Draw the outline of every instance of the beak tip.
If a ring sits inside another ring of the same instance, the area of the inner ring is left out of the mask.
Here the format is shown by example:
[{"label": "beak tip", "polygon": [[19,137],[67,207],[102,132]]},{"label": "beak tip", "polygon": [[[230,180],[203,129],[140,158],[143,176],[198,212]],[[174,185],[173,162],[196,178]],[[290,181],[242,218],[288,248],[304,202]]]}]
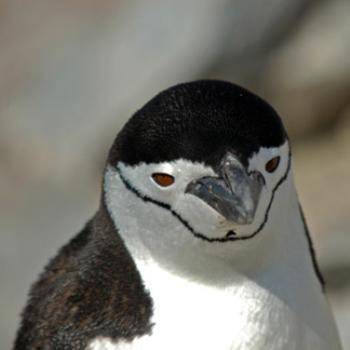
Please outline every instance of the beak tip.
[{"label": "beak tip", "polygon": [[220,214],[226,219],[240,225],[249,225],[254,222],[262,185],[260,177],[257,174],[249,175],[243,165],[235,156],[228,154],[219,170],[220,177],[207,176],[193,181],[187,185],[185,192],[193,195],[202,200]]},{"label": "beak tip", "polygon": [[253,223],[255,215],[255,212],[253,211],[251,212],[245,212],[240,215],[234,217],[234,222],[241,225],[248,225]]}]

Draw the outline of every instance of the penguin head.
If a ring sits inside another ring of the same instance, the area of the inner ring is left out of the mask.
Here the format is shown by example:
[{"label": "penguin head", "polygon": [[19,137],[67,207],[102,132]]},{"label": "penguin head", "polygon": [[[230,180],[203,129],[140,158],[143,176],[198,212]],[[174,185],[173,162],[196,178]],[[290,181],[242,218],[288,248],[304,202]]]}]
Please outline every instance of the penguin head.
[{"label": "penguin head", "polygon": [[288,138],[281,121],[274,109],[260,98],[239,86],[227,82],[207,80],[180,84],[161,92],[131,117],[117,137],[109,154],[105,179],[105,200],[117,227],[128,216],[129,226],[138,223],[139,227],[156,232],[163,237],[165,232],[175,240],[182,240],[226,244],[239,240],[252,239],[262,231],[269,219],[269,211],[279,189],[288,175],[290,168],[290,152]]}]

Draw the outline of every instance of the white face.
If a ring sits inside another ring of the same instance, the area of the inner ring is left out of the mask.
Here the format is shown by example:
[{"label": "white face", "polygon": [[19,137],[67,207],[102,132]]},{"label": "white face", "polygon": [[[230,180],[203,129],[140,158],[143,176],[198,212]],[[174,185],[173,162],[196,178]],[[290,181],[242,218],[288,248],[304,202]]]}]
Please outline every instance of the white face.
[{"label": "white face", "polygon": [[[248,173],[255,171],[260,172],[265,180],[261,192],[253,223],[241,225],[228,220],[218,212],[202,200],[194,195],[186,192],[186,188],[191,181],[197,180],[205,176],[219,176],[211,167],[181,159],[165,163],[141,164],[134,166],[128,166],[119,161],[117,168],[109,166],[106,173],[105,182],[105,195],[108,208],[118,227],[118,222],[122,225],[123,217],[130,216],[129,220],[140,221],[140,225],[156,232],[163,230],[175,232],[180,229],[187,232],[189,239],[225,242],[232,240],[251,238],[260,232],[268,219],[268,215],[275,193],[283,183],[289,171],[290,165],[289,145],[286,141],[282,146],[274,148],[262,148],[256,153],[251,156],[248,162]],[[171,185],[164,186],[159,185],[154,179],[153,175],[158,173],[171,175],[174,181]],[[281,157],[278,166],[271,172],[266,171],[266,164],[275,157]],[[227,233],[233,230],[235,235],[227,238]],[[121,202],[128,207],[127,211],[120,206]]]}]

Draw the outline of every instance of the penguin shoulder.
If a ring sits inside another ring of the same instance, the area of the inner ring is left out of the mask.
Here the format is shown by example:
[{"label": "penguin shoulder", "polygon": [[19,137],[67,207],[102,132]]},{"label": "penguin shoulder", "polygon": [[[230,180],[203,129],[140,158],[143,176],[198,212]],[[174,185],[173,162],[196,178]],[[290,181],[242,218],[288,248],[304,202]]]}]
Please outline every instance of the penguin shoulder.
[{"label": "penguin shoulder", "polygon": [[56,257],[51,260],[37,282],[32,286],[29,301],[22,315],[23,320],[17,336],[15,349],[34,348],[66,348],[83,349],[94,339],[100,336],[107,336],[114,340],[121,338],[126,339],[150,332],[151,325],[149,321],[152,311],[151,299],[145,290],[133,261],[126,249],[116,230],[110,225],[102,220],[101,214],[97,214],[78,235],[60,250]]}]

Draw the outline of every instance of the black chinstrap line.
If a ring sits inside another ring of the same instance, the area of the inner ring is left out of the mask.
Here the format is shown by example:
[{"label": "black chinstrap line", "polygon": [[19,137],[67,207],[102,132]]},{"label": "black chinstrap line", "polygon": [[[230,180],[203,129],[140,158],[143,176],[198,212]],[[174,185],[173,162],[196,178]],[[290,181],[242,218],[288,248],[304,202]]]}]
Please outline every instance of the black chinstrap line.
[{"label": "black chinstrap line", "polygon": [[285,181],[288,176],[291,164],[291,154],[289,151],[288,159],[288,163],[286,171],[283,177],[281,178],[272,191],[271,198],[265,213],[264,219],[258,229],[251,234],[247,236],[235,237],[209,238],[203,234],[196,232],[191,225],[176,212],[172,209],[170,205],[164,203],[151,198],[141,193],[136,189],[125,179],[120,170],[118,166],[115,167],[120,177],[126,188],[132,192],[143,201],[152,203],[161,207],[167,210],[181,222],[194,236],[205,241],[210,242],[219,242],[223,243],[231,241],[246,240],[252,238],[260,232],[264,227],[268,219],[269,212],[274,198],[275,193],[281,184]]},{"label": "black chinstrap line", "polygon": [[306,221],[306,220],[301,206],[299,202],[299,209],[300,215],[302,220],[307,241],[311,258],[314,270],[317,277],[321,285],[322,291],[325,292],[326,283],[320,269],[318,264],[316,255],[313,244],[308,227]]},{"label": "black chinstrap line", "polygon": [[[291,164],[291,152],[289,152],[288,157],[288,163],[286,171],[283,177],[281,178],[273,189],[270,201],[265,213],[264,219],[258,229],[248,236],[236,237],[209,238],[202,234],[195,231],[187,221],[180,216],[177,212],[172,209],[170,205],[164,203],[153,199],[140,193],[138,190],[131,186],[131,185],[123,176],[118,166],[117,165],[116,169],[123,183],[127,189],[134,193],[137,197],[146,202],[149,202],[159,206],[169,211],[196,237],[205,241],[210,242],[219,242],[223,243],[231,241],[244,240],[251,239],[261,231],[264,227],[268,219],[269,212],[276,192],[279,187],[287,178],[290,170]],[[323,290],[325,285],[324,279],[318,265],[315,252],[313,246],[312,242],[301,207],[299,204],[300,213],[304,226],[304,230],[307,240],[310,254],[314,270],[317,277],[321,285]]]}]

